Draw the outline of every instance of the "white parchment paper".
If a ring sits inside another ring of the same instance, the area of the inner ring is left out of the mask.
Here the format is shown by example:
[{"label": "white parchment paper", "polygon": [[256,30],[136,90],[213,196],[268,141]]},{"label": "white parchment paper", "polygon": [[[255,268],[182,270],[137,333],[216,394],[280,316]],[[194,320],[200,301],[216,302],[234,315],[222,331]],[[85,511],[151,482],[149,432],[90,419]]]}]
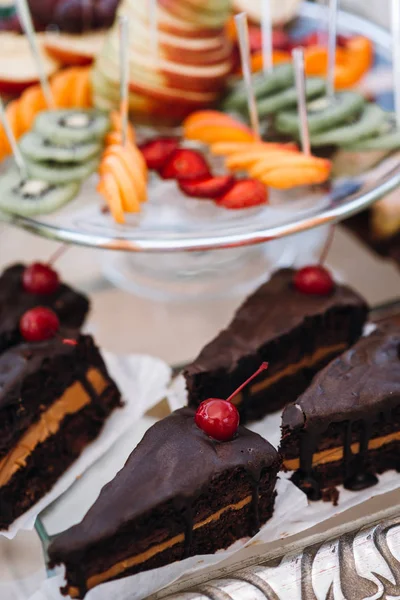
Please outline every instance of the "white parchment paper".
[{"label": "white parchment paper", "polygon": [[129,355],[119,356],[109,353],[102,353],[111,376],[118,384],[125,402],[124,407],[117,409],[111,414],[98,438],[87,447],[78,459],[65,473],[54,486],[51,491],[38,502],[29,510],[18,518],[7,530],[0,531],[0,535],[13,539],[20,530],[32,530],[37,516],[57,498],[61,495],[94,463],[109,450],[122,435],[139,420],[142,415],[166,396],[171,374],[169,366],[161,360],[153,357],[137,355]]}]

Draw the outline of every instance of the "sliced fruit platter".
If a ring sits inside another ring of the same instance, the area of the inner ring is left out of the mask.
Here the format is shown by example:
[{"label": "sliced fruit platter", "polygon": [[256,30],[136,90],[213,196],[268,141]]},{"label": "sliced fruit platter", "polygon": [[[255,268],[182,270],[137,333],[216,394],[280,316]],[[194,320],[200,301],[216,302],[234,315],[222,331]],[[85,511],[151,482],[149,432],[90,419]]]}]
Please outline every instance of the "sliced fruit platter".
[{"label": "sliced fruit platter", "polygon": [[[268,74],[254,73],[253,83],[261,126],[261,138],[252,129],[248,120],[246,91],[238,68],[234,69],[236,39],[229,18],[229,1],[203,7],[201,2],[186,2],[184,15],[176,2],[159,1],[158,56],[151,53],[149,26],[140,3],[124,0],[118,9],[134,17],[129,52],[129,104],[133,121],[125,133],[119,105],[118,31],[114,24],[94,65],[79,65],[48,72],[53,104],[50,109],[39,83],[24,86],[22,93],[7,104],[6,114],[27,168],[19,173],[11,164],[11,147],[4,130],[0,130],[0,206],[2,217],[46,235],[80,243],[131,250],[212,248],[259,241],[299,231],[354,212],[400,182],[391,153],[400,147],[400,135],[393,116],[353,87],[373,68],[374,46],[379,63],[388,65],[390,37],[364,21],[341,13],[335,74],[336,90],[334,101],[327,97],[325,79],[328,59],[321,24],[322,8],[304,3],[301,10],[306,14],[288,28],[274,31],[274,68]],[[306,96],[312,153],[301,150],[294,71],[290,52],[298,43],[305,48]],[[260,29],[251,24],[250,33],[253,72],[259,70]],[[337,158],[348,155],[358,168],[357,177],[351,180],[337,169]],[[358,32],[369,29],[368,38]]]}]

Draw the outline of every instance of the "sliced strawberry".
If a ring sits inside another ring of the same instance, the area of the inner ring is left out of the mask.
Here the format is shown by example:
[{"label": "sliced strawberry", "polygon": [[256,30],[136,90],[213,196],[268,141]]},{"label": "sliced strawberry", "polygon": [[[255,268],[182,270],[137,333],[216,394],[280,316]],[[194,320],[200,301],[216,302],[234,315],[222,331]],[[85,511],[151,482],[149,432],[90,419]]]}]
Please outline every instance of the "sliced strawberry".
[{"label": "sliced strawberry", "polygon": [[185,180],[181,179],[179,182],[179,187],[186,195],[198,198],[204,198],[215,199],[225,194],[234,185],[235,181],[234,177],[227,175],[225,176],[209,177],[199,180]]},{"label": "sliced strawberry", "polygon": [[158,170],[162,169],[174,152],[179,146],[179,141],[175,138],[160,137],[152,140],[141,145],[140,149],[145,159],[148,168],[151,169]]},{"label": "sliced strawberry", "polygon": [[183,149],[177,149],[172,155],[161,170],[160,174],[165,179],[174,179],[197,180],[203,179],[211,176],[207,162],[199,152],[193,150]]},{"label": "sliced strawberry", "polygon": [[243,179],[236,182],[230,190],[221,196],[217,200],[218,205],[228,209],[239,209],[251,207],[268,203],[268,196],[266,187],[259,181],[251,179]]}]

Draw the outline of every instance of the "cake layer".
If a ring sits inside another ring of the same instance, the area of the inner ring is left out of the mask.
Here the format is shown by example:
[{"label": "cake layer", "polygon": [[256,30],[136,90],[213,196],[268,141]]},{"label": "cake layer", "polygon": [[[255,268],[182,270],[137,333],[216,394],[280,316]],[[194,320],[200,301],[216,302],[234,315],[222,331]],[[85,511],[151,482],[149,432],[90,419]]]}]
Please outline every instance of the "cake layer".
[{"label": "cake layer", "polygon": [[231,324],[203,349],[196,360],[186,369],[185,373],[190,405],[196,406],[207,397],[228,397],[245,379],[251,375],[262,361],[269,362],[269,369],[265,372],[235,400],[243,419],[257,419],[293,401],[306,389],[315,373],[334,357],[354,343],[361,335],[367,312],[367,307],[363,299],[346,286],[336,285],[333,293],[327,296],[308,295],[297,291],[292,284],[294,273],[293,269],[282,269],[276,273],[247,300],[237,312]]},{"label": "cake layer", "polygon": [[91,440],[95,438],[113,408],[121,404],[120,393],[109,375],[99,351],[90,336],[79,335],[65,343],[61,336],[43,342],[19,344],[0,355],[0,527],[5,528],[46,493]]},{"label": "cake layer", "polygon": [[[252,519],[251,496],[247,496],[240,502],[226,507],[215,513],[203,521],[194,525],[193,531],[191,555],[211,554],[222,548],[226,548],[242,537],[245,531],[251,532],[249,525]],[[180,534],[152,547],[144,553],[122,560],[106,571],[90,576],[86,582],[86,587],[88,591],[103,582],[135,574],[141,571],[160,567],[180,559],[185,556],[185,534]],[[260,501],[264,521],[269,520],[273,513],[275,498],[274,483]],[[81,591],[76,585],[70,584],[64,590],[73,598],[81,598]]]},{"label": "cake layer", "polygon": [[50,548],[50,557],[53,564],[65,563],[67,574],[67,591],[75,597],[83,597],[87,590],[102,582],[159,566],[199,553],[214,552],[229,545],[237,539],[254,534],[272,513],[275,494],[274,489],[280,460],[275,450],[258,435],[240,427],[237,436],[229,442],[214,442],[195,425],[193,409],[181,409],[151,427],[114,480],[103,489],[99,497],[82,522],[59,536]]},{"label": "cake layer", "polygon": [[5,529],[51,490],[53,486],[60,477],[73,463],[80,455],[87,445],[98,436],[107,418],[114,409],[120,405],[120,394],[115,386],[109,386],[95,403],[86,404],[82,409],[72,414],[67,414],[59,425],[57,431],[35,446],[34,450],[26,457],[21,467],[13,475],[6,485],[0,486],[0,529]]},{"label": "cake layer", "polygon": [[[281,451],[285,469],[295,472],[292,478],[312,498],[320,498],[321,490],[343,483],[348,489],[361,489],[377,482],[374,473],[399,466],[400,461],[384,463],[383,456],[393,455],[393,450],[400,447],[400,329],[392,324],[382,326],[369,336],[359,340],[355,346],[333,361],[313,379],[312,384],[296,403],[286,407],[283,414]],[[373,471],[378,463],[380,471]]]},{"label": "cake layer", "polygon": [[58,315],[61,325],[66,328],[79,329],[83,323],[89,309],[89,302],[87,298],[63,283],[59,285],[58,289],[52,294],[33,294],[24,290],[22,283],[22,277],[25,267],[21,264],[15,264],[4,271],[0,277],[0,353],[12,346],[21,342],[22,338],[19,331],[19,321],[23,314],[28,310],[38,306],[45,306],[50,308]]},{"label": "cake layer", "polygon": [[14,347],[0,355],[0,461],[27,431],[31,425],[40,420],[42,414],[54,403],[55,399],[60,398],[66,389],[79,380],[85,384],[88,367],[92,367],[108,379],[106,368],[99,352],[90,336],[79,336],[76,345],[65,344],[58,338],[38,343],[25,343]]},{"label": "cake layer", "polygon": [[[43,443],[50,437],[56,434],[66,416],[76,413],[92,401],[93,396],[101,395],[109,384],[98,370],[91,368],[86,374],[84,387],[81,382],[77,381],[73,384],[45,411],[41,415],[38,421],[31,425],[18,441],[16,445],[0,460],[0,488],[8,483],[14,474],[20,469],[26,466],[27,460],[39,444]],[[91,394],[85,389],[90,384],[94,389]]]}]

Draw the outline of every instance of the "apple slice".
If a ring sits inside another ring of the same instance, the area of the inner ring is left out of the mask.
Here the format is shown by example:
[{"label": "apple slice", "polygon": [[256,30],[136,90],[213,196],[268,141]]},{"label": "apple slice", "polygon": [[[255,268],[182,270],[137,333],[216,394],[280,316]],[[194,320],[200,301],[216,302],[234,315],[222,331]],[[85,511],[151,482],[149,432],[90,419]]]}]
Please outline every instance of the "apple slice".
[{"label": "apple slice", "polygon": [[[35,63],[30,50],[28,41],[26,37],[18,34],[7,32],[0,32],[0,45],[1,49],[0,58],[0,93],[8,95],[18,95],[26,88],[38,82],[39,80]],[[43,62],[45,73],[49,78],[59,67],[59,63],[48,56],[43,52]],[[37,34],[39,45],[43,51],[43,37],[42,34]]]},{"label": "apple slice", "polygon": [[103,46],[105,38],[105,32],[95,32],[78,35],[53,32],[45,32],[43,42],[46,52],[54,59],[67,66],[82,66],[91,64],[100,52]]},{"label": "apple slice", "polygon": [[[301,0],[271,0],[271,12],[272,20],[274,25],[282,25],[288,22],[296,16],[298,11]],[[261,5],[260,0],[234,0],[233,4],[235,12],[239,12],[246,11],[250,20],[257,23],[261,22]]]}]

